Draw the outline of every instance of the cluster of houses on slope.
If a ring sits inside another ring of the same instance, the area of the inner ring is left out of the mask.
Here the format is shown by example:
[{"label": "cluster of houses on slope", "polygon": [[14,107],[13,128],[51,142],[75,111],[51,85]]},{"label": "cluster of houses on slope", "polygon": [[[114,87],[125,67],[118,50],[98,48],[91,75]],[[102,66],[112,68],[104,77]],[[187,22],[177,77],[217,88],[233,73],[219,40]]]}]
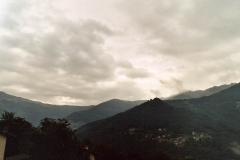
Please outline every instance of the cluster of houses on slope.
[{"label": "cluster of houses on slope", "polygon": [[191,135],[186,135],[188,134],[181,135],[174,138],[172,138],[170,134],[164,134],[157,137],[157,139],[156,138],[152,140],[157,140],[160,142],[171,142],[175,144],[177,146],[181,146],[185,144],[186,140],[191,139],[189,138],[193,138],[195,141],[199,141],[200,139],[204,139],[208,138],[212,139],[213,138],[209,135],[205,133],[198,133],[193,131]]},{"label": "cluster of houses on slope", "polygon": [[212,139],[213,138],[209,135],[205,133],[198,133],[193,131],[192,133],[193,137],[194,140],[197,141],[201,139],[205,139],[208,138]]},{"label": "cluster of houses on slope", "polygon": [[[0,135],[0,160],[4,160],[4,156],[6,143],[7,139],[5,135],[1,134]],[[17,155],[10,157],[6,157],[5,160],[27,160],[31,157],[29,155],[25,154],[19,154],[21,155]]]},{"label": "cluster of houses on slope", "polygon": [[[177,146],[181,146],[185,144],[186,140],[192,138],[196,141],[200,141],[198,140],[203,139],[209,138],[212,139],[212,137],[208,134],[202,132],[198,133],[199,132],[192,131],[192,134],[187,134],[176,136],[173,137],[166,129],[162,128],[161,127],[158,131],[158,132],[157,136],[152,133],[141,133],[146,136],[144,137],[147,138],[152,138],[152,140],[156,140],[161,143],[162,142],[169,142],[173,143]],[[139,131],[140,133],[142,129],[140,128],[135,128],[131,127],[130,129],[129,127],[129,132],[127,132],[131,135],[138,134],[140,134]]]}]

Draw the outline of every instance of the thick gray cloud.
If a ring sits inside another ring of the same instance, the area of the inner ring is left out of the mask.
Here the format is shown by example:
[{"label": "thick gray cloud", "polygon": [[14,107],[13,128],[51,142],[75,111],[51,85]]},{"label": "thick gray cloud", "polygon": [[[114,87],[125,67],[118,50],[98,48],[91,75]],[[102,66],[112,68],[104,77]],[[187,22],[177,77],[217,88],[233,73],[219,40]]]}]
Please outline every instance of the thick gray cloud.
[{"label": "thick gray cloud", "polygon": [[128,69],[120,71],[119,73],[123,74],[124,75],[129,78],[135,79],[136,78],[146,78],[151,76],[150,73],[149,73],[143,68],[131,68],[133,69]]},{"label": "thick gray cloud", "polygon": [[[173,62],[174,71],[166,69],[164,75],[159,77],[160,80],[165,80],[168,86],[161,84],[162,87],[177,91],[189,89],[198,89],[197,87],[201,87],[205,88],[214,85],[219,85],[225,83],[238,82],[240,79],[238,78],[240,65],[239,60],[239,47],[240,21],[238,17],[240,13],[237,7],[240,3],[237,1],[231,1],[230,3],[225,1],[207,1],[203,0],[199,1],[157,1],[152,0],[148,1],[122,1],[118,3],[118,7],[128,18],[128,23],[132,26],[131,30],[132,34],[138,36],[138,39],[142,39],[139,44],[138,51],[139,54],[149,55],[149,57],[153,57],[161,62],[162,57]],[[184,85],[177,83],[173,79],[181,81]],[[196,83],[200,83],[200,85],[196,86]],[[163,72],[161,68],[161,69],[160,75]]]},{"label": "thick gray cloud", "polygon": [[240,26],[238,1],[227,2],[222,0],[206,1],[208,0],[192,1],[188,0],[180,1],[174,0],[170,2],[165,0],[157,1],[153,0],[147,1],[106,0],[105,2],[80,0],[40,1],[18,1],[10,0],[6,2],[1,2],[0,14],[0,90],[19,96],[49,103],[86,105],[84,104],[95,104],[113,98],[118,98],[131,100],[152,98],[154,96],[168,96],[184,90],[204,89],[211,86],[240,81],[240,47],[239,30]]},{"label": "thick gray cloud", "polygon": [[[218,47],[235,41],[240,33],[239,28],[240,24],[239,15],[239,11],[237,7],[240,3],[237,1],[231,1],[231,3],[224,1],[207,1],[203,0],[199,1],[172,1],[170,2],[149,0],[151,1],[135,1],[121,2],[121,8],[125,14],[129,17],[129,21],[137,31],[145,35],[148,42],[142,47],[149,47],[155,49],[157,54],[165,54],[184,58],[187,56],[202,57],[203,52],[218,48]],[[218,53],[212,53],[213,56]]]},{"label": "thick gray cloud", "polygon": [[[37,6],[33,4],[23,4],[20,2],[9,3],[7,13],[10,13],[8,17],[6,16],[1,25],[1,52],[0,57],[1,61],[0,66],[1,78],[1,90],[20,96],[51,103],[84,104],[95,104],[111,98],[136,99],[143,98],[144,94],[142,90],[136,86],[131,79],[125,80],[117,80],[116,74],[131,76],[139,78],[146,76],[148,71],[142,71],[132,66],[131,62],[123,59],[116,59],[110,54],[105,51],[103,47],[106,38],[113,36],[115,31],[106,25],[99,21],[88,19],[80,19],[77,22],[67,18],[60,11],[53,7],[44,5],[31,15],[32,10]],[[120,73],[115,72],[117,68],[127,71]],[[47,14],[41,15],[44,10]],[[125,86],[132,85],[131,89]],[[139,94],[132,94],[137,91]],[[132,73],[136,70],[137,74]]]}]

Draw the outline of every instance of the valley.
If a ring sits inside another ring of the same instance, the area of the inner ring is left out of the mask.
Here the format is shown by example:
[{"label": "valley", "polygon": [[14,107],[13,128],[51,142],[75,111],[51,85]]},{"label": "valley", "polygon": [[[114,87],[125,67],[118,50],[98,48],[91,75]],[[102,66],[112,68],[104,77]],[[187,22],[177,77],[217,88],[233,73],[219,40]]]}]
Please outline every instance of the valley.
[{"label": "valley", "polygon": [[[78,106],[63,106],[49,105],[24,99],[1,93],[0,100],[0,107],[9,111],[17,111],[16,116],[21,116],[28,120],[32,115],[36,119],[29,121],[36,126],[36,121],[40,121],[40,117],[50,117],[41,121],[41,123],[46,122],[46,128],[48,123],[52,123],[53,127],[56,123],[64,123],[73,136],[76,135],[77,141],[71,142],[75,145],[79,143],[78,147],[88,146],[89,152],[94,153],[97,159],[127,159],[131,160],[146,159],[162,159],[162,158],[175,160],[184,159],[194,159],[198,160],[207,159],[217,159],[222,156],[225,159],[239,159],[238,148],[240,141],[239,135],[240,131],[239,123],[240,119],[239,103],[240,101],[240,83],[228,87],[210,95],[191,99],[162,100],[158,98],[148,100],[136,101],[125,101],[117,99],[113,99],[94,106],[88,106],[84,107]],[[4,127],[0,124],[0,129],[4,132]],[[9,123],[5,121],[2,125]],[[41,114],[37,116],[33,114]],[[32,136],[30,131],[28,134]],[[48,132],[52,134],[56,132]],[[36,142],[44,146],[40,142]],[[80,153],[80,157],[84,156]],[[67,119],[60,119],[65,117]],[[30,143],[36,143],[35,141]]]}]

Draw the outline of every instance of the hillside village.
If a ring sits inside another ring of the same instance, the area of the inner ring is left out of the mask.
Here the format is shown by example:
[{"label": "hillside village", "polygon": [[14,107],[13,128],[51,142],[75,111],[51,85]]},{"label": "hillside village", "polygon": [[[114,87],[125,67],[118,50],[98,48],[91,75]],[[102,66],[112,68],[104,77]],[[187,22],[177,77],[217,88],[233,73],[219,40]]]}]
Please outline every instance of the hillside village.
[{"label": "hillside village", "polygon": [[[56,119],[46,118],[42,120],[37,128],[23,118],[15,117],[13,112],[6,112],[1,121],[0,129],[3,133],[8,126],[8,132],[18,135],[21,139],[18,143],[31,144],[19,148],[18,146],[13,145],[14,149],[7,147],[6,152],[6,157],[9,157],[25,153],[35,160],[37,156],[39,159],[49,159],[48,155],[53,155],[58,158],[63,156],[70,157],[74,160],[89,155],[84,153],[96,153],[97,156],[111,156],[120,160],[128,158],[125,157],[134,157],[129,160],[135,160],[140,158],[154,160],[158,157],[167,157],[173,160],[185,159],[189,157],[199,160],[206,159],[212,159],[216,157],[223,157],[226,159],[239,159],[239,155],[234,152],[235,143],[240,145],[239,134],[239,103],[240,101],[239,96],[240,84],[212,96],[197,99],[187,100],[163,101],[158,98],[152,99],[117,115],[83,125],[75,131],[70,127],[70,123],[65,119]],[[16,139],[9,135],[8,140],[15,142],[9,144],[17,144]],[[186,105],[186,101],[196,109],[193,110]],[[69,139],[65,140],[65,132],[70,134]],[[61,146],[61,152],[53,147]],[[85,145],[90,146],[88,151],[82,147],[87,146]],[[43,154],[47,149],[49,153]],[[19,127],[19,131],[14,130]],[[67,146],[70,150],[65,150]],[[10,117],[10,120],[4,118]],[[46,144],[45,142],[51,142]]]},{"label": "hillside village", "polygon": [[139,135],[142,139],[151,139],[160,143],[163,142],[167,142],[172,143],[176,146],[178,146],[180,147],[184,145],[186,141],[187,140],[192,139],[195,141],[197,141],[209,138],[210,139],[212,139],[211,135],[207,134],[207,133],[191,131],[193,132],[190,134],[181,134],[175,135],[170,131],[164,128],[160,128],[156,131],[145,131],[141,128],[136,128],[133,127],[129,128],[128,132],[123,133],[135,136]]}]

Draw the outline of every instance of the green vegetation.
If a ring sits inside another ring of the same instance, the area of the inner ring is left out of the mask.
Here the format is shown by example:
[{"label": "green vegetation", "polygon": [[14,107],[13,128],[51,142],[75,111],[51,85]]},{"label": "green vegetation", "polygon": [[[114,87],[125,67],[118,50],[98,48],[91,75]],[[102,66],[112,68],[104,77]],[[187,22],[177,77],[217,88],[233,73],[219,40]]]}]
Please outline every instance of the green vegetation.
[{"label": "green vegetation", "polygon": [[[30,156],[29,160],[60,160],[78,160],[80,159],[85,160],[89,160],[90,154],[94,154],[97,160],[102,160],[111,159],[120,160],[124,159],[129,160],[142,160],[142,154],[131,151],[125,153],[121,153],[113,148],[107,146],[101,143],[94,143],[88,139],[84,139],[80,141],[76,139],[75,131],[69,128],[70,123],[65,119],[56,119],[46,118],[41,121],[40,125],[36,127],[32,125],[23,118],[16,117],[14,113],[10,112],[5,112],[2,116],[0,122],[0,132],[7,137],[7,144],[5,152],[5,158],[13,156],[22,154],[26,154]],[[158,150],[153,157],[165,157],[169,158],[165,152]],[[89,150],[85,149],[86,144],[89,148]],[[146,142],[146,148],[150,142]]]},{"label": "green vegetation", "polygon": [[16,155],[22,152],[29,152],[29,146],[31,145],[29,141],[28,140],[29,133],[31,133],[33,129],[31,124],[24,119],[19,117],[15,117],[14,113],[6,112],[3,114],[2,115],[0,123],[0,130],[7,138],[7,142],[6,147],[5,156],[8,157],[12,155]]},{"label": "green vegetation", "polygon": [[83,111],[75,112],[66,117],[70,122],[81,124],[78,126],[81,126],[83,124],[98,120],[106,118],[114,115],[118,113],[123,112],[140,104],[146,101],[141,100],[137,101],[126,101],[115,99],[113,99],[95,106],[88,110]]},{"label": "green vegetation", "polygon": [[[196,112],[184,107],[173,107],[156,98],[117,115],[106,119],[90,123],[83,126],[78,130],[78,139],[89,138],[95,143],[99,143],[106,147],[104,148],[109,148],[122,154],[120,156],[131,155],[139,156],[143,159],[193,159],[199,160],[216,159],[219,157],[227,159],[239,159],[240,157],[233,152],[230,146],[234,142],[240,143],[239,133],[240,130],[233,125],[225,125],[229,123],[222,123],[225,119],[215,119],[208,114],[202,114],[205,112]],[[234,117],[231,116],[227,113],[229,121],[234,121]]]},{"label": "green vegetation", "polygon": [[186,91],[172,96],[168,98],[168,100],[185,99],[199,98],[202,97],[211,95],[215,93],[217,93],[230,87],[234,85],[236,85],[236,83],[232,83],[227,85],[216,86],[209,88],[205,90],[190,91]]},{"label": "green vegetation", "polygon": [[[0,122],[0,130],[7,138],[7,143],[5,156],[7,157],[24,153],[30,155],[30,159],[39,160],[54,160],[63,159],[61,160],[89,159],[91,154],[95,155],[97,160],[109,159],[120,160],[124,159],[129,160],[154,160],[159,159],[164,160],[195,160],[240,159],[240,139],[239,135],[240,131],[240,83],[227,89],[209,96],[200,98],[163,101],[157,98],[146,102],[109,118],[104,119],[86,124],[81,127],[76,131],[70,128],[70,123],[65,119],[60,119],[44,118],[37,127],[34,126],[23,118],[16,117],[12,112],[3,112]],[[92,110],[94,115],[114,112],[113,108],[119,108],[117,100],[112,100],[110,105],[103,110],[100,107]]]},{"label": "green vegetation", "polygon": [[65,117],[70,114],[77,111],[82,111],[86,109],[89,109],[93,106],[63,106],[46,104],[18,97],[12,96],[0,91],[0,114],[4,114],[4,111],[12,112],[16,113],[16,116],[23,117],[28,121],[34,125],[36,126],[39,124],[40,120],[46,117],[55,118],[61,118]]},{"label": "green vegetation", "polygon": [[10,112],[5,112],[2,116],[0,122],[0,129],[1,133],[7,137],[7,141],[5,153],[5,157],[9,157],[22,154],[26,154],[30,155],[30,159],[37,160],[44,160],[42,159],[51,160],[60,160],[58,159],[67,160],[73,160],[81,158],[82,152],[82,147],[79,141],[76,139],[74,131],[68,127],[70,125],[66,119],[53,119],[47,118],[43,119],[38,127],[34,127],[28,122],[24,119],[19,117],[15,117],[14,113]]}]

